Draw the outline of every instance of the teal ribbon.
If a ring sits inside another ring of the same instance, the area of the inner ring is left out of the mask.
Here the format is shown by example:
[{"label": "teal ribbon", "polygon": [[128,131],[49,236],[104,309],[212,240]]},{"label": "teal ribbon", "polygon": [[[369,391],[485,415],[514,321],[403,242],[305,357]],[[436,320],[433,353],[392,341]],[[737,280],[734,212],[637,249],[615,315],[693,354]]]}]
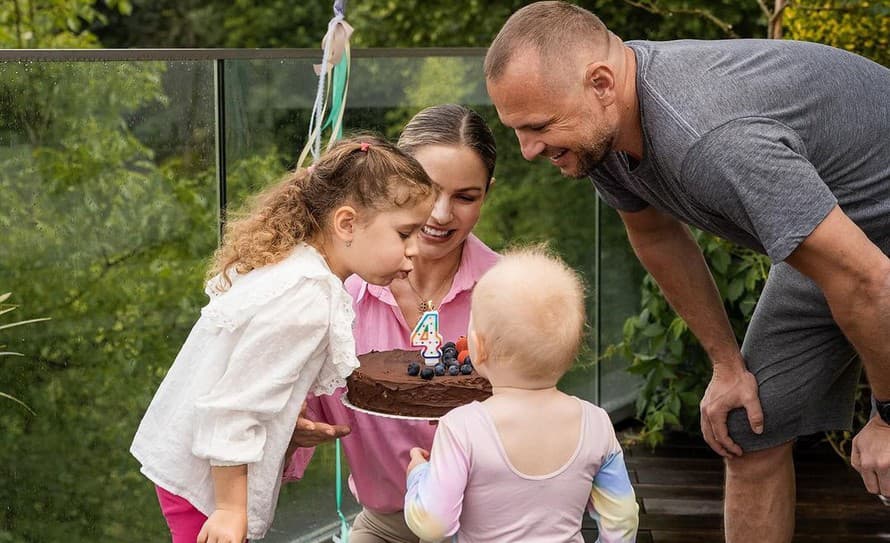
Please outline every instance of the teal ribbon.
[{"label": "teal ribbon", "polygon": [[342,490],[343,485],[342,480],[341,453],[341,443],[338,437],[335,442],[336,466],[336,490],[335,494],[336,504],[336,510],[340,520],[340,528],[339,537],[335,537],[334,540],[340,543],[348,543],[349,539],[350,527],[342,511],[342,499],[343,495]]},{"label": "teal ribbon", "polygon": [[347,52],[333,69],[331,87],[330,85],[331,103],[331,108],[327,118],[323,124],[322,131],[333,126],[331,137],[331,141],[339,140],[342,136],[342,111],[345,106],[345,102],[350,62],[349,53]]}]

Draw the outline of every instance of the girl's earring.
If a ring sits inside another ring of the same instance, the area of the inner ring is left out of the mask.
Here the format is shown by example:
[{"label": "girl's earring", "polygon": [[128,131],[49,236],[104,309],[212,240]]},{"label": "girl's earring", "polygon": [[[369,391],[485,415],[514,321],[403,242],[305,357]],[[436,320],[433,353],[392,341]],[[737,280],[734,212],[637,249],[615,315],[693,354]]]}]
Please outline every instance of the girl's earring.
[{"label": "girl's earring", "polygon": [[347,248],[351,247],[352,241],[353,240],[349,240],[345,242],[345,244]]}]

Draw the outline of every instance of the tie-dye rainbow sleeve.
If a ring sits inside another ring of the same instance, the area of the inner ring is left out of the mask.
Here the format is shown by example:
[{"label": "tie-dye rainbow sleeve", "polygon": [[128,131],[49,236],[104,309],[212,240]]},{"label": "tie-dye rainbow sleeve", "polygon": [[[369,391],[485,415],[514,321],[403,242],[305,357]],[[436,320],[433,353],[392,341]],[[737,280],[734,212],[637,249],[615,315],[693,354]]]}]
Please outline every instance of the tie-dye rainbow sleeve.
[{"label": "tie-dye rainbow sleeve", "polygon": [[436,432],[429,461],[414,468],[408,475],[404,511],[406,523],[419,538],[426,541],[438,541],[456,533],[459,527],[459,518],[462,510],[463,496],[467,481],[469,468],[469,460],[465,449],[449,425],[447,419],[442,418]]},{"label": "tie-dye rainbow sleeve", "polygon": [[619,447],[608,455],[594,479],[588,509],[590,515],[597,523],[599,534],[598,543],[635,542],[638,525],[638,506],[625,464],[623,453]]}]

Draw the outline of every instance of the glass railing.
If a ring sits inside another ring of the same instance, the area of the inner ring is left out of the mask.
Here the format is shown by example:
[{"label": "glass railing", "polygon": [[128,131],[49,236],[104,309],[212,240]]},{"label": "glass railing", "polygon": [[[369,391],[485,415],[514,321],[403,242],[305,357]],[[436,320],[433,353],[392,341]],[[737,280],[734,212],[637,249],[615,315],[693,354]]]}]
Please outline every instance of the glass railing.
[{"label": "glass railing", "polygon": [[[0,322],[49,316],[51,320],[0,330],[0,351],[26,355],[0,357],[0,391],[24,402],[35,413],[0,397],[0,541],[164,541],[167,534],[152,488],[127,450],[142,414],[205,301],[202,285],[208,259],[218,242],[220,208],[233,206],[292,167],[305,141],[317,81],[312,65],[320,60],[315,50],[256,50],[8,51],[0,51],[0,294],[12,292],[7,302],[19,306]],[[615,214],[600,207],[590,183],[564,179],[550,165],[523,162],[513,133],[501,126],[483,88],[481,49],[355,50],[345,117],[346,129],[372,129],[393,138],[417,110],[437,103],[458,102],[478,110],[491,124],[499,144],[497,178],[476,233],[496,250],[516,241],[546,240],[588,279],[591,347],[561,384],[562,389],[597,402],[618,417],[628,414],[639,386],[617,359],[595,364],[597,352],[620,337],[623,320],[637,309],[641,274]],[[334,447],[320,447],[303,481],[284,486],[269,542],[323,541],[335,521]],[[348,499],[343,513],[354,514],[359,505]]]}]

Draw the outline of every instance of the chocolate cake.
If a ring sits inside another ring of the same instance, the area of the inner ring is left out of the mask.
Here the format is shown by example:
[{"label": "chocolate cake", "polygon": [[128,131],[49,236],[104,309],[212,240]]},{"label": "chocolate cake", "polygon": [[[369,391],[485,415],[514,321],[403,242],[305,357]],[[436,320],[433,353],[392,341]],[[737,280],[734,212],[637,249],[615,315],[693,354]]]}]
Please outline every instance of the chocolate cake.
[{"label": "chocolate cake", "polygon": [[372,411],[390,414],[423,417],[439,417],[456,407],[477,400],[481,401],[491,396],[490,382],[473,370],[471,374],[437,375],[430,379],[424,379],[417,375],[409,375],[407,368],[412,361],[424,368],[424,362],[418,351],[393,350],[389,351],[373,351],[359,357],[360,366],[347,379],[347,395],[349,402],[358,407]]}]

